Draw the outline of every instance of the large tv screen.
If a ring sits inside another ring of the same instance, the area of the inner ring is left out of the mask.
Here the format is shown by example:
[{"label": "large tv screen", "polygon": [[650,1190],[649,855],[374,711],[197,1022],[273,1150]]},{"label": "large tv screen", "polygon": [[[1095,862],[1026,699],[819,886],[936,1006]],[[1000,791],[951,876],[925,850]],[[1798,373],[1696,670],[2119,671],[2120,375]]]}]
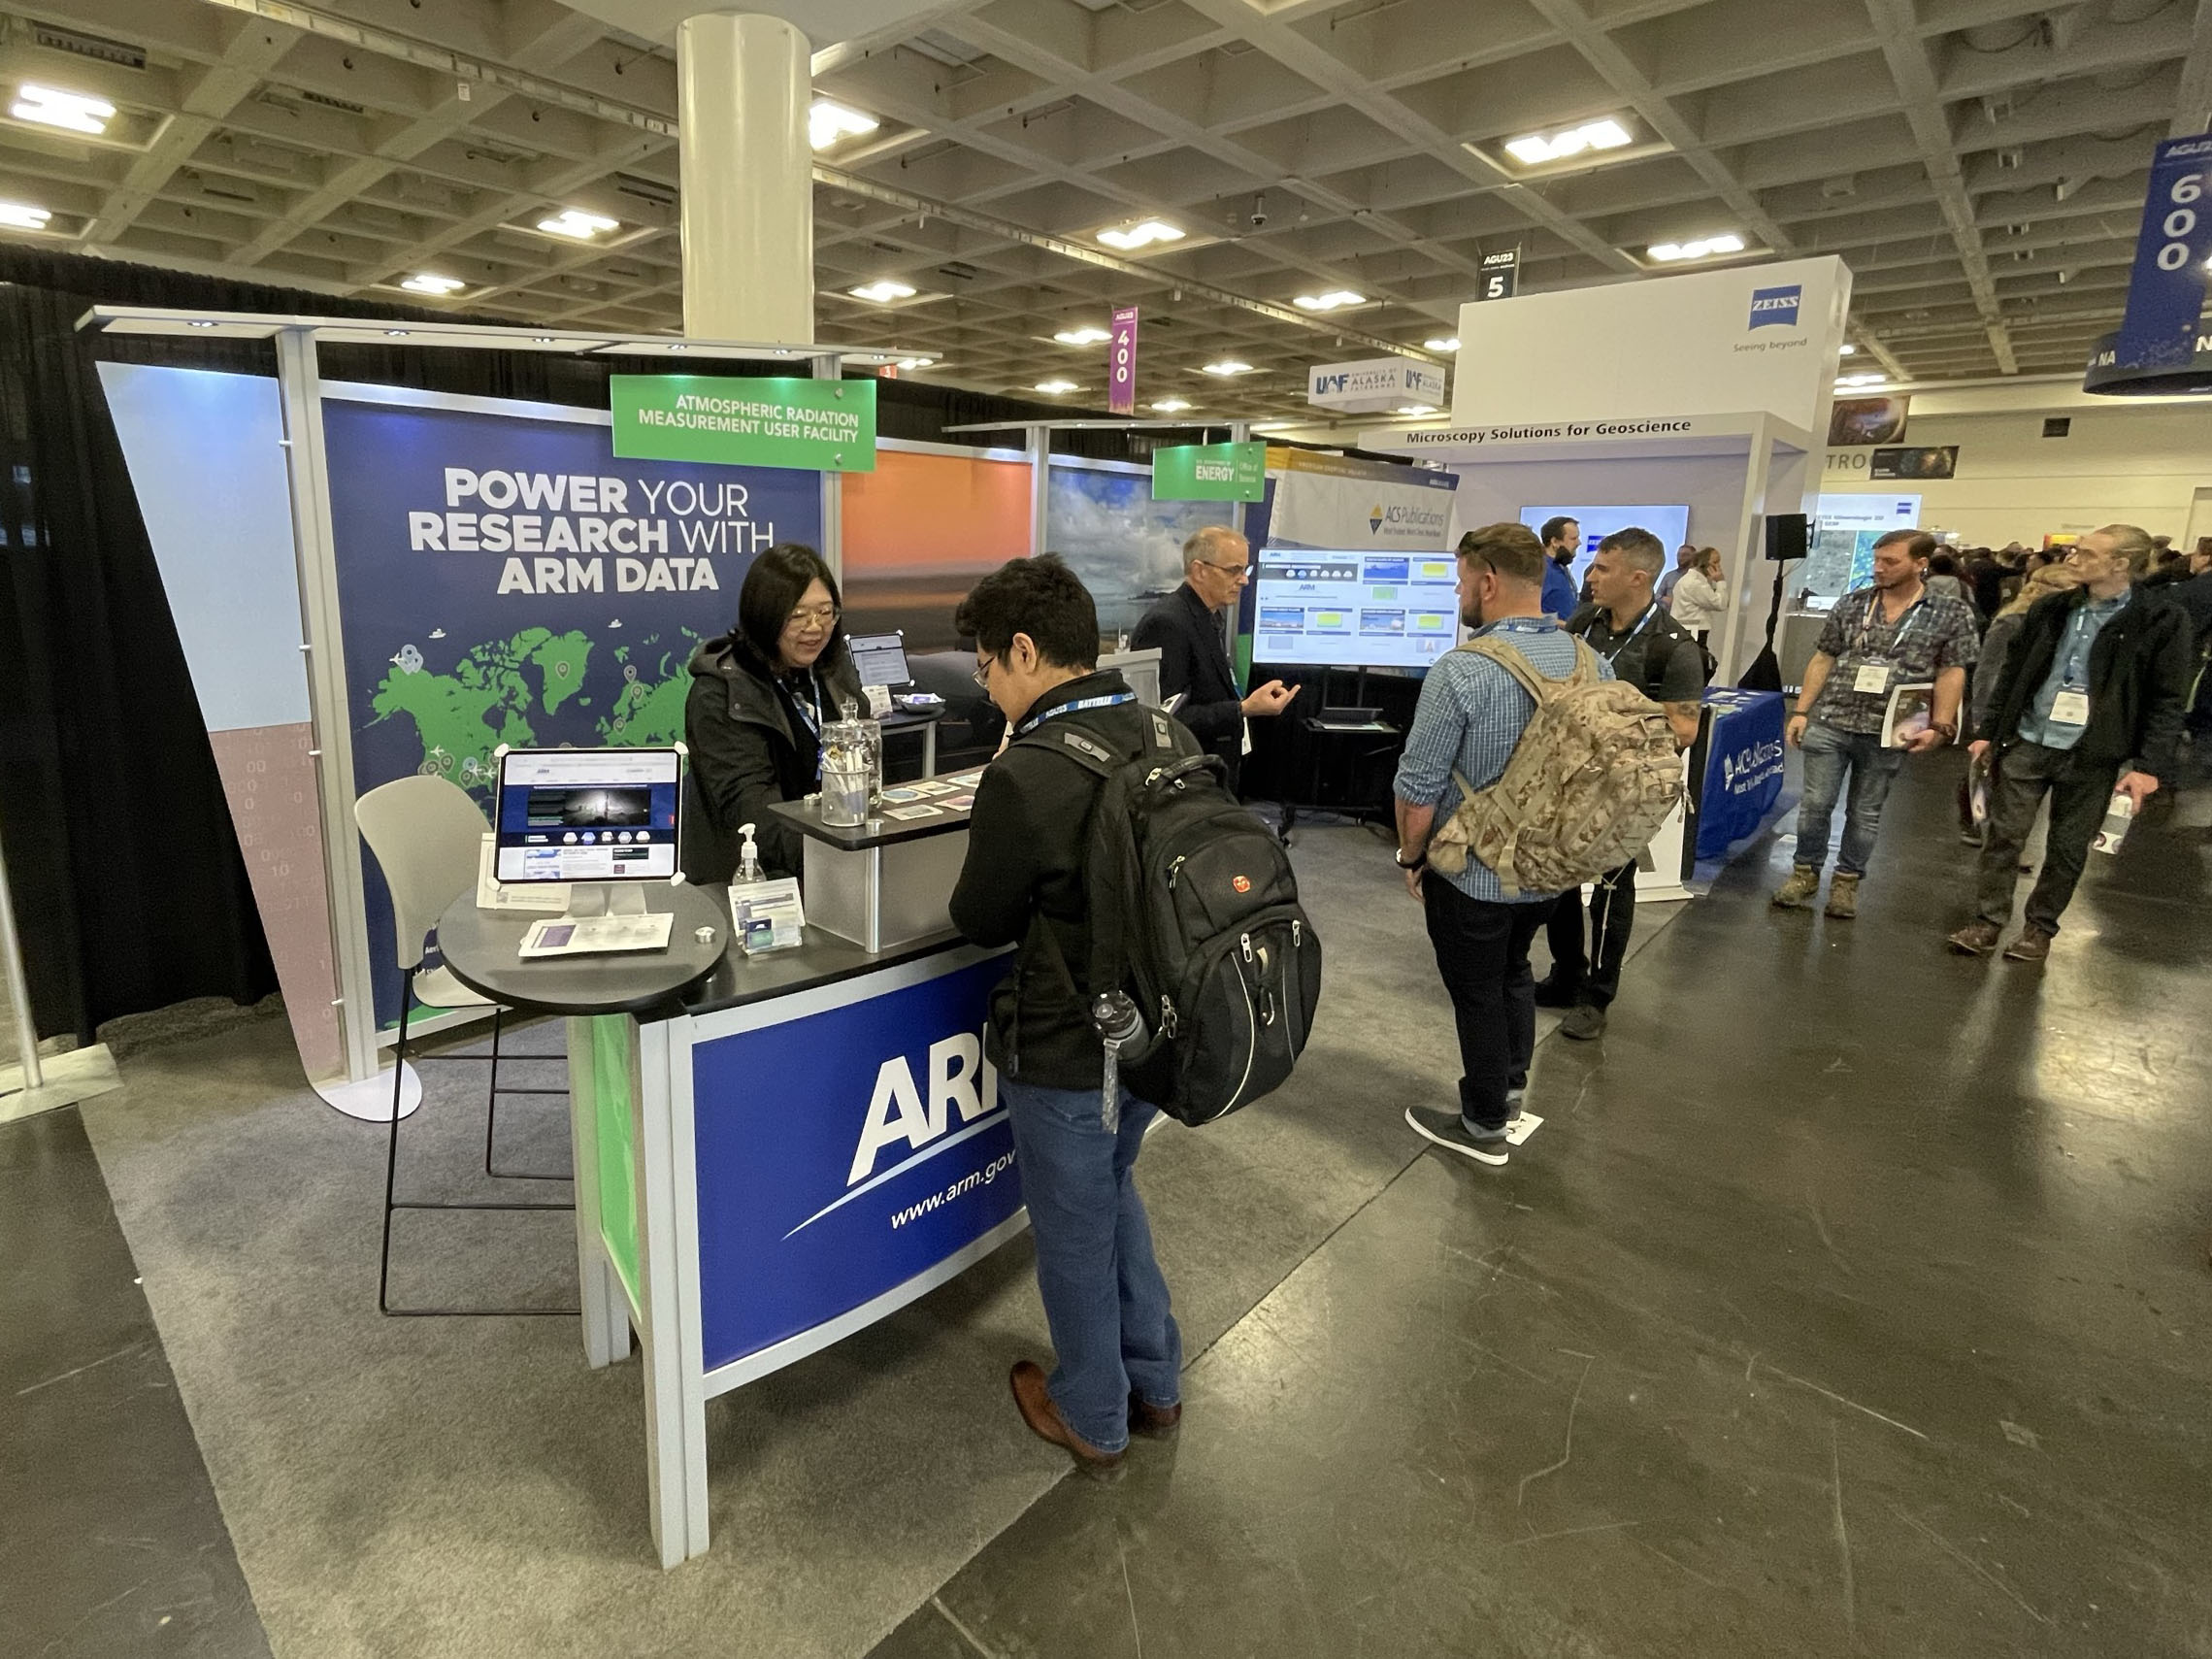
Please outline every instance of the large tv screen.
[{"label": "large tv screen", "polygon": [[1271,548],[1261,551],[1255,603],[1254,662],[1280,665],[1425,668],[1457,642],[1457,565],[1452,553]]},{"label": "large tv screen", "polygon": [[1641,527],[1658,536],[1665,549],[1667,568],[1671,569],[1675,550],[1689,539],[1689,507],[1683,505],[1581,506],[1569,505],[1526,506],[1519,512],[1520,522],[1540,535],[1542,524],[1556,515],[1577,519],[1583,540],[1571,567],[1578,587],[1603,538],[1623,528]]}]

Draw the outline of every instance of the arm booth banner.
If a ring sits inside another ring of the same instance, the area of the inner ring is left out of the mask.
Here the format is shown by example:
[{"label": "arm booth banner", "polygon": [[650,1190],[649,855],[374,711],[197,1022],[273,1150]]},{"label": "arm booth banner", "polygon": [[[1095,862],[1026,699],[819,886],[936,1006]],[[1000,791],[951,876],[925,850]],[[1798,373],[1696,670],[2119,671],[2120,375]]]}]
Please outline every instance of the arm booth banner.
[{"label": "arm booth banner", "polygon": [[[814,472],[615,459],[608,423],[349,400],[331,392],[323,407],[356,795],[412,773],[444,775],[488,807],[496,780],[496,747],[663,746],[681,741],[691,650],[733,624],[739,588],[755,553],[780,541],[819,545],[821,476]],[[367,920],[380,1027],[399,1017],[389,905],[375,861],[364,852]]]},{"label": "arm booth banner", "polygon": [[1008,1117],[980,1046],[991,989],[1007,975],[1011,959],[996,956],[871,997],[797,1011],[787,1002],[740,1012],[735,1023],[757,1012],[765,1022],[712,1036],[723,1016],[703,1016],[691,1046],[698,1190],[703,1354],[709,1372],[846,1313],[911,1279],[1015,1215],[1022,1204]]}]

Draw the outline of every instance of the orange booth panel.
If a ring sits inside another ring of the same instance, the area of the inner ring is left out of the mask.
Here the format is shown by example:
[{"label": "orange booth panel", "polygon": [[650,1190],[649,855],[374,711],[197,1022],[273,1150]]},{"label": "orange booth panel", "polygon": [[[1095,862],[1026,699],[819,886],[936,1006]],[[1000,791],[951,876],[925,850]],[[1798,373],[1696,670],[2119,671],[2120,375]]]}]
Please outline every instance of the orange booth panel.
[{"label": "orange booth panel", "polygon": [[904,630],[908,652],[953,649],[958,643],[952,627],[953,610],[977,579],[1011,558],[1027,556],[1029,549],[1031,470],[1026,462],[879,449],[875,472],[842,474],[843,593],[847,632],[863,634]]}]

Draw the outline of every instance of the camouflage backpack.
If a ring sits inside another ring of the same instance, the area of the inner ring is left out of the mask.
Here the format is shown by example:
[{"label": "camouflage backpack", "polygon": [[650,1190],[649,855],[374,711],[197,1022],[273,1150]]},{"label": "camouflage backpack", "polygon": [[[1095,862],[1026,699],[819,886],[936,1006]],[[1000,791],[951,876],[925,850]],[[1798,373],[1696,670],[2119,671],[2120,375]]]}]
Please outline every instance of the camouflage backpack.
[{"label": "camouflage backpack", "polygon": [[1588,883],[1640,855],[1682,796],[1684,769],[1664,710],[1632,684],[1600,679],[1598,656],[1578,639],[1572,674],[1556,680],[1536,672],[1517,648],[1496,638],[1478,638],[1457,647],[1498,662],[1532,695],[1536,707],[1502,775],[1487,789],[1475,790],[1454,770],[1464,800],[1431,841],[1429,862],[1448,876],[1462,871],[1469,854],[1499,875],[1505,894],[1563,891]]}]

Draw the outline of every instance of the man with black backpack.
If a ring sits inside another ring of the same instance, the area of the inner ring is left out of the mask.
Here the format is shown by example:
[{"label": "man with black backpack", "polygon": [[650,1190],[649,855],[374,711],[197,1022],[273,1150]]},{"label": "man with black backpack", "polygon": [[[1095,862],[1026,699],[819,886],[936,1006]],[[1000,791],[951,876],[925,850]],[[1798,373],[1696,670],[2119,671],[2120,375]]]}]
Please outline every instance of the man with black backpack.
[{"label": "man with black backpack", "polygon": [[1036,1245],[1039,1283],[1060,1366],[1052,1375],[1024,1360],[1009,1378],[1027,1426],[1094,1471],[1116,1465],[1132,1432],[1165,1433],[1179,1420],[1180,1340],[1132,1172],[1147,1127],[1163,1107],[1184,1122],[1205,1122],[1276,1086],[1302,1049],[1319,991],[1320,954],[1279,845],[1224,788],[1221,763],[1166,713],[1142,707],[1119,674],[1096,670],[1097,619],[1092,597],[1057,555],[1013,560],[976,584],[957,612],[956,629],[976,642],[976,680],[1009,722],[1009,742],[976,788],[967,858],[949,906],[953,923],[978,946],[1019,945],[1010,975],[994,992],[985,1054],[999,1072]]},{"label": "man with black backpack", "polygon": [[[1588,576],[1594,602],[1581,608],[1566,626],[1609,664],[1616,679],[1636,686],[1664,710],[1678,746],[1686,749],[1696,739],[1708,671],[1703,649],[1656,600],[1654,588],[1665,559],[1663,543],[1650,531],[1631,526],[1604,537]],[[1583,899],[1579,887],[1561,894],[1547,920],[1547,938],[1553,961],[1551,973],[1535,986],[1536,1006],[1567,1009],[1561,1035],[1582,1042],[1601,1036],[1618,985],[1634,924],[1638,862],[1634,857],[1594,882],[1589,902],[1589,946],[1585,950]]]}]

